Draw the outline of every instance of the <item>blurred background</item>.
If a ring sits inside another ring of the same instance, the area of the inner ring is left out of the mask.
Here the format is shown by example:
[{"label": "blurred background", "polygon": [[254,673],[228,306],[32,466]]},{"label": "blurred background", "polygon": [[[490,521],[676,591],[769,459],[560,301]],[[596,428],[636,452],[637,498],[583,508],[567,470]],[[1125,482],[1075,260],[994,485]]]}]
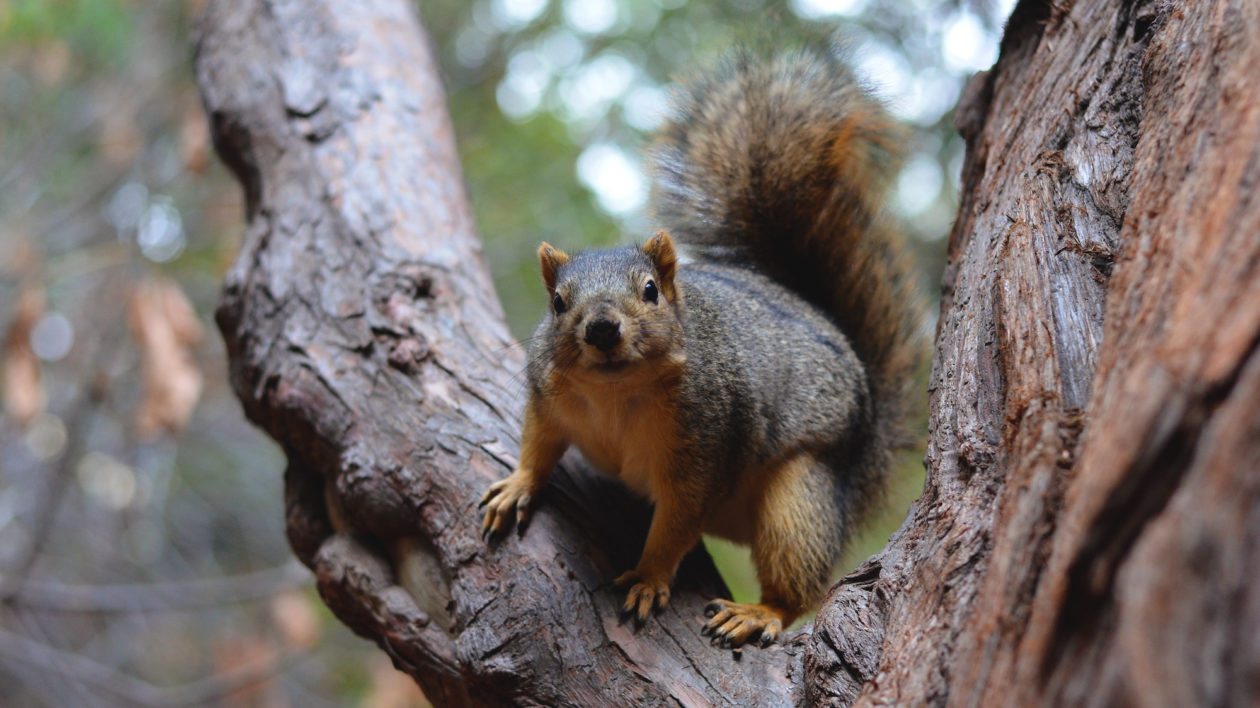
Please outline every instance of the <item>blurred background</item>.
[{"label": "blurred background", "polygon": [[[0,702],[7,706],[226,704],[259,705],[425,705],[422,695],[372,645],[348,634],[318,602],[309,573],[292,559],[283,535],[282,453],[245,420],[226,380],[226,356],[212,321],[221,276],[235,256],[244,211],[238,187],[214,157],[191,69],[190,29],[204,0],[0,0],[0,317],[3,412],[0,427]],[[419,4],[442,64],[471,200],[514,335],[525,338],[544,304],[532,251],[543,238],[568,248],[640,240],[650,231],[640,150],[663,111],[671,74],[748,36],[840,36],[860,72],[917,133],[911,152],[890,197],[919,254],[926,291],[934,294],[956,201],[963,146],[952,127],[952,108],[967,76],[995,61],[1000,27],[1014,0],[721,0],[447,0]],[[887,504],[840,569],[844,571],[882,546],[922,487],[921,453],[910,453]],[[711,544],[738,600],[757,596],[745,551]]]}]

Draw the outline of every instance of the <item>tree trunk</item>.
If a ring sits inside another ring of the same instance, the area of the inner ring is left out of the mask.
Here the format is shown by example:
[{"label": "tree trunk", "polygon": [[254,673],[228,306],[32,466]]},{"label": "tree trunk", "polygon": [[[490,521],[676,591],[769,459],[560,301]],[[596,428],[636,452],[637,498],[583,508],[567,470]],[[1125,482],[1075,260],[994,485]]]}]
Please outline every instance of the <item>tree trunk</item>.
[{"label": "tree trunk", "polygon": [[925,492],[887,548],[856,573],[863,580],[836,587],[819,617],[806,665],[812,696],[858,697],[859,704],[1033,705],[1253,705],[1260,691],[1260,409],[1260,26],[1260,5],[1250,0],[1203,0],[1193,3],[1077,1],[1060,5],[1022,2],[1008,25],[997,67],[973,80],[957,113],[968,146],[961,211],[951,236],[931,385],[931,419]]},{"label": "tree trunk", "polygon": [[738,655],[712,648],[698,633],[703,604],[724,588],[702,551],[688,557],[668,609],[639,632],[617,620],[621,596],[608,581],[633,564],[646,531],[647,510],[571,456],[564,459],[526,534],[486,547],[474,504],[485,486],[512,470],[518,443],[522,355],[509,338],[471,223],[439,79],[417,21],[405,0],[213,0],[198,29],[197,72],[220,155],[240,178],[247,196],[247,231],[217,314],[246,413],[287,450],[287,525],[294,551],[316,573],[323,598],[350,628],[375,641],[440,704],[716,704],[861,703],[1246,705],[1260,694],[1260,566],[1260,34],[1260,7],[1251,1],[1021,3],[1008,25],[998,66],[972,81],[958,112],[968,145],[962,208],[952,235],[932,377],[932,411],[925,492],[888,546],[833,589],[815,624],[782,646]]}]

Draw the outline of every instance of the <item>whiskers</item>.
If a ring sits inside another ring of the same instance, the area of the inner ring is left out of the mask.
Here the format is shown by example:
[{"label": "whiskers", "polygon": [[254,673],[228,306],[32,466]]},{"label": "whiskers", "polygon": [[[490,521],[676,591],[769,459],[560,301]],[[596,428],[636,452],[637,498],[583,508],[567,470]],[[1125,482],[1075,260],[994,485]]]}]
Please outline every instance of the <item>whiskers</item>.
[{"label": "whiskers", "polygon": [[595,375],[594,381],[613,387],[643,373],[641,366],[655,366],[653,360],[680,345],[682,331],[680,323],[675,318],[660,316],[628,321],[632,324],[624,330],[625,363],[632,367],[619,376],[612,371],[600,371],[598,364],[604,363],[579,340],[580,327],[538,332],[498,351],[503,352],[512,347],[518,346],[527,351],[527,365],[514,373],[510,379],[515,397],[528,392],[530,377],[530,360],[537,369],[538,382],[545,390],[551,386],[562,386],[581,370],[581,378],[585,380]]},{"label": "whiskers", "polygon": [[576,358],[576,346],[572,345],[572,336],[576,333],[575,329],[539,333],[510,343],[501,347],[494,348],[481,356],[485,363],[503,369],[507,359],[504,355],[515,349],[525,355],[525,366],[514,367],[506,387],[513,403],[519,402],[527,392],[528,384],[529,356],[535,354],[547,362],[566,358],[562,351],[565,346],[574,346],[575,352],[572,358]]},{"label": "whiskers", "polygon": [[543,333],[528,339],[528,356],[541,358],[546,361],[553,361],[557,359],[577,358],[580,353],[581,347],[575,340],[576,330],[563,330],[563,331]]}]

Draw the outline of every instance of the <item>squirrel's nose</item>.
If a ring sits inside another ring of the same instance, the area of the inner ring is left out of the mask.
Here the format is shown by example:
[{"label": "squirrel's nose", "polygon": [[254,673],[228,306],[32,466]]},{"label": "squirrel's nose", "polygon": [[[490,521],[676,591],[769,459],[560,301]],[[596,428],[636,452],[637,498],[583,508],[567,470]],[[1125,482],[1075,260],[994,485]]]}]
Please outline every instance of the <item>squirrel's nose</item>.
[{"label": "squirrel's nose", "polygon": [[588,324],[585,330],[584,341],[588,344],[594,346],[603,352],[608,352],[618,344],[621,338],[620,323],[601,316]]}]

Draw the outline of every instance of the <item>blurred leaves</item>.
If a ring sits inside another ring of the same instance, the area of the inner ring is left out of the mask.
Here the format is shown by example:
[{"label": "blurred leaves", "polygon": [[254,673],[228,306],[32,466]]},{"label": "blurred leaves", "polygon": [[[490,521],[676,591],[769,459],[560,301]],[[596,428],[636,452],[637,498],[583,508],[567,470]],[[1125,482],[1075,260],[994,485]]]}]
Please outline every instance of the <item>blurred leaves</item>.
[{"label": "blurred leaves", "polygon": [[194,0],[0,0],[0,321],[4,408],[0,437],[0,691],[4,705],[146,705],[226,700],[244,686],[257,686],[259,700],[273,704],[344,704],[361,697],[369,684],[366,658],[378,653],[329,618],[313,594],[284,594],[312,581],[304,568],[295,577],[283,531],[282,454],[244,419],[227,381],[222,341],[205,335],[223,271],[233,258],[243,224],[240,190],[210,154],[209,134],[192,79],[188,32]]},{"label": "blurred leaves", "polygon": [[271,602],[271,612],[273,620],[282,635],[290,646],[302,649],[310,649],[317,644],[323,633],[317,613],[312,605],[312,599],[304,594],[296,590],[277,595]]},{"label": "blurred leaves", "polygon": [[42,290],[27,288],[20,293],[17,300],[16,313],[4,338],[3,346],[4,368],[4,411],[20,426],[24,427],[43,411],[46,402],[41,379],[41,370],[38,358],[31,347],[31,333],[44,309],[44,298]]},{"label": "blurred leaves", "polygon": [[69,42],[76,56],[92,62],[116,61],[120,58],[133,30],[131,3],[122,3],[117,0],[6,0],[0,3],[0,42],[48,43],[40,51],[64,51],[65,47],[55,49],[60,41]]},{"label": "blurred leaves", "polygon": [[161,431],[176,434],[185,428],[202,389],[202,375],[191,350],[203,339],[203,329],[190,302],[176,283],[166,278],[155,278],[135,285],[128,302],[129,321],[141,358],[141,372],[144,395],[135,416],[137,431],[145,439]]}]

